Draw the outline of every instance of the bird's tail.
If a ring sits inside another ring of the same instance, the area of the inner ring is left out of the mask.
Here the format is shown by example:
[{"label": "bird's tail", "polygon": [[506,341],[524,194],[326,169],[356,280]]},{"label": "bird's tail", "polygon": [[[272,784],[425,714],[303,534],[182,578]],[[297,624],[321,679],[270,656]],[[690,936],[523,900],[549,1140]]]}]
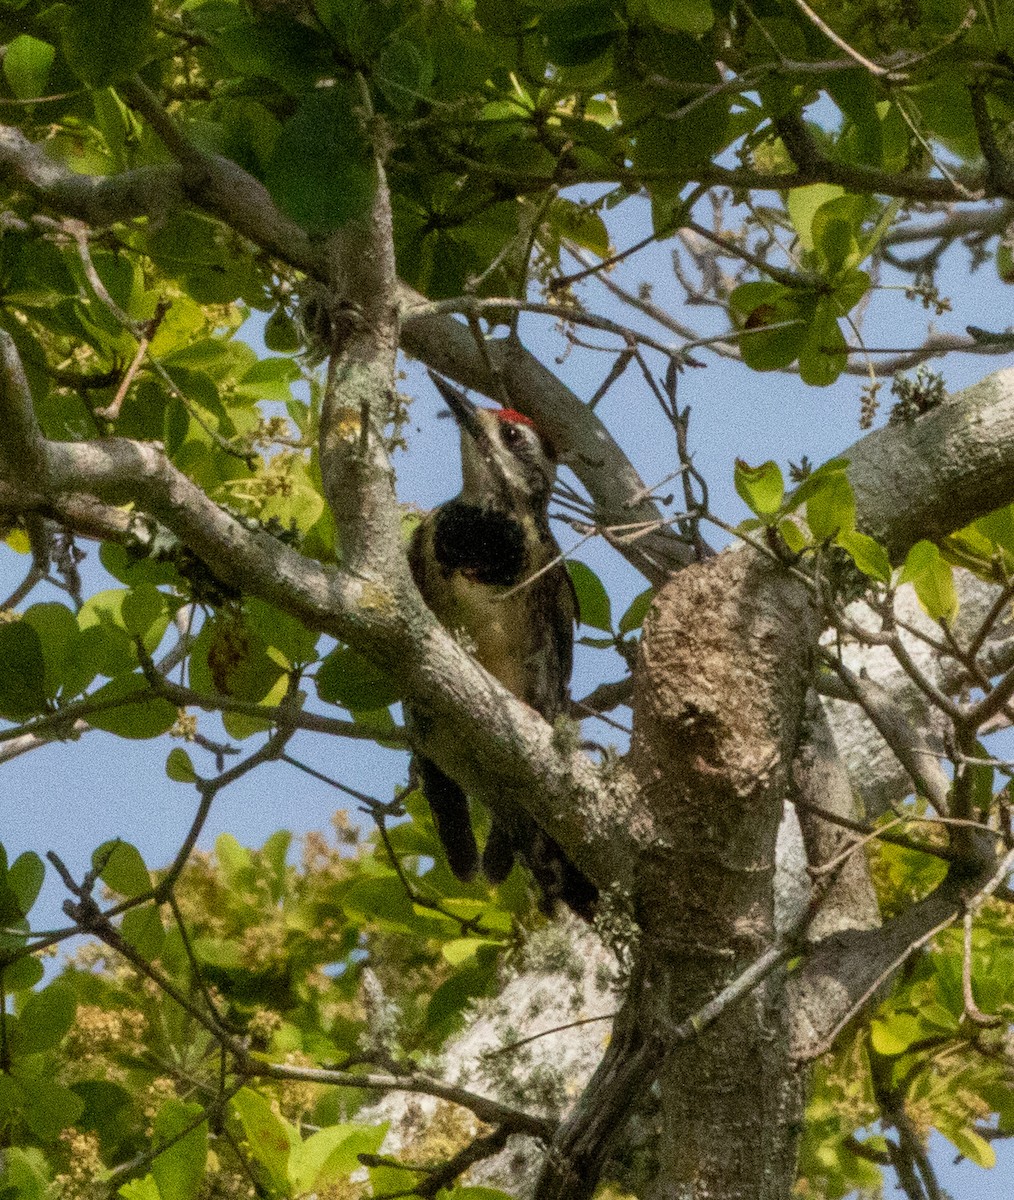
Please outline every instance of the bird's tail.
[{"label": "bird's tail", "polygon": [[539,897],[539,907],[546,915],[552,916],[556,901],[562,901],[585,920],[593,921],[599,894],[597,888],[569,859],[559,844],[530,817],[519,809],[514,814],[510,824],[495,819],[483,853],[482,862],[484,874],[494,884],[505,880],[517,857],[529,868],[535,881]]},{"label": "bird's tail", "polygon": [[[556,901],[562,901],[587,921],[593,920],[598,899],[598,889],[568,858],[557,842],[540,828],[532,818],[518,808],[511,812],[507,820],[494,819],[481,859],[484,876],[493,884],[503,883],[518,857],[531,871],[538,891],[540,908],[551,917]],[[453,874],[464,883],[472,880],[478,871],[480,858],[472,827],[468,800],[461,787],[428,759],[416,757],[415,764],[422,790],[432,812],[438,836]]]},{"label": "bird's tail", "polygon": [[479,854],[472,828],[468,801],[464,791],[431,761],[420,757],[416,761],[421,787],[433,816],[438,836],[453,874],[463,883],[475,878],[479,864]]}]

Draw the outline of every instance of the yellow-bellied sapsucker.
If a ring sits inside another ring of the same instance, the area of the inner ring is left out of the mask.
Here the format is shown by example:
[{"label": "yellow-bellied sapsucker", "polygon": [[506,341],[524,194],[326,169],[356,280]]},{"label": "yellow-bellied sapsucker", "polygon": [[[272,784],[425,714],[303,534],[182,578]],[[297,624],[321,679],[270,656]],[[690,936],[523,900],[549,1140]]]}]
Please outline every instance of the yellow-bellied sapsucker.
[{"label": "yellow-bellied sapsucker", "polygon": [[[577,605],[571,581],[549,527],[547,510],[557,464],[554,451],[528,418],[515,411],[477,408],[457,389],[433,375],[435,383],[460,427],[463,486],[459,495],[431,512],[416,529],[410,551],[411,572],[426,602],[445,628],[463,633],[477,660],[514,694],[551,722],[566,710]],[[560,846],[520,807],[498,806],[480,863],[492,883],[505,879],[517,857],[531,870],[548,911],[558,898],[587,919],[593,914],[598,890],[567,858]],[[480,864],[467,798],[461,788],[428,759],[416,757],[418,775],[452,871],[462,881],[473,877]]]}]

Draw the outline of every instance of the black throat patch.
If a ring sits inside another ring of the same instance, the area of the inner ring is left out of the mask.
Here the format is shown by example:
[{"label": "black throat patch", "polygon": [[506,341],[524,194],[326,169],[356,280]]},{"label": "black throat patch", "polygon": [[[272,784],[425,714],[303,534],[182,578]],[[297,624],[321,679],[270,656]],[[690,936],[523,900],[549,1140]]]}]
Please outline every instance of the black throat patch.
[{"label": "black throat patch", "polygon": [[482,585],[510,587],[521,581],[526,567],[526,551],[524,530],[519,522],[504,512],[453,500],[440,508],[436,514],[434,532],[434,555],[446,577],[458,570]]}]

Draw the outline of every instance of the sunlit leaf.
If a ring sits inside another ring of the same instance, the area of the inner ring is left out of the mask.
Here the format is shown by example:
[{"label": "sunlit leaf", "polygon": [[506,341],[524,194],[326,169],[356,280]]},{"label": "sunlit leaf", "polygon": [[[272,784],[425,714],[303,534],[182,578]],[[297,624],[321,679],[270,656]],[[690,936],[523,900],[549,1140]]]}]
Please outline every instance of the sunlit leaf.
[{"label": "sunlit leaf", "polygon": [[208,1125],[202,1105],[195,1103],[186,1103],[173,1096],[163,1103],[156,1116],[153,1125],[153,1142],[156,1147],[165,1146],[152,1161],[151,1170],[159,1191],[160,1200],[195,1200],[200,1191],[205,1172],[208,1149]]},{"label": "sunlit leaf", "polygon": [[907,556],[899,577],[901,583],[911,583],[920,603],[929,616],[934,619],[953,619],[958,610],[958,599],[953,577],[953,568],[944,561],[937,546],[929,541],[921,540],[912,547]]},{"label": "sunlit leaf", "polygon": [[20,34],[7,45],[3,61],[3,71],[16,97],[23,100],[41,96],[45,93],[47,80],[55,55],[55,48],[47,42],[26,34]]},{"label": "sunlit leaf", "polygon": [[891,564],[886,551],[883,546],[870,537],[854,529],[845,529],[837,535],[836,541],[850,556],[861,571],[875,579],[885,583],[890,581],[892,572]]},{"label": "sunlit leaf", "polygon": [[779,511],[784,497],[784,480],[781,470],[775,462],[769,461],[754,468],[741,459],[736,459],[734,471],[735,490],[753,512],[763,519],[771,517]]},{"label": "sunlit leaf", "polygon": [[136,896],[151,890],[151,880],[149,872],[139,851],[130,843],[117,839],[102,844],[92,853],[92,866],[107,885],[124,897]]},{"label": "sunlit leaf", "polygon": [[598,576],[583,562],[569,558],[566,565],[577,596],[581,624],[608,632],[611,632],[611,608],[608,593]]},{"label": "sunlit leaf", "polygon": [[198,777],[188,753],[180,747],[175,747],[169,753],[166,763],[166,773],[168,777],[176,782],[187,783],[193,783],[197,781]]},{"label": "sunlit leaf", "polygon": [[275,1112],[266,1098],[261,1094],[249,1088],[243,1088],[230,1100],[230,1106],[242,1123],[253,1156],[268,1172],[278,1186],[286,1185],[290,1152],[299,1145],[301,1140],[296,1129]]}]

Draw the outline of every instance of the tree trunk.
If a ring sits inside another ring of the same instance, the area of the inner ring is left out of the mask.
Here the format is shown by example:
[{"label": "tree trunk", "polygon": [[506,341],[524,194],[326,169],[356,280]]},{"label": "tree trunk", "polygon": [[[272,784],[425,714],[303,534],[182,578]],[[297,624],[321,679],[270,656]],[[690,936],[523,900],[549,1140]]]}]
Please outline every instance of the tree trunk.
[{"label": "tree trunk", "polygon": [[[660,1036],[696,1011],[770,947],[775,937],[774,902],[775,845],[803,715],[818,625],[805,588],[783,570],[752,552],[729,553],[684,570],[661,590],[646,623],[635,687],[634,732],[630,760],[642,797],[663,835],[642,864],[635,901],[641,933],[639,953],[645,976],[642,1027]],[[667,1049],[660,1076],[663,1123],[655,1198],[785,1198],[792,1188],[802,1103],[801,1080],[790,1062],[784,972],[778,970],[702,1035]]]}]

